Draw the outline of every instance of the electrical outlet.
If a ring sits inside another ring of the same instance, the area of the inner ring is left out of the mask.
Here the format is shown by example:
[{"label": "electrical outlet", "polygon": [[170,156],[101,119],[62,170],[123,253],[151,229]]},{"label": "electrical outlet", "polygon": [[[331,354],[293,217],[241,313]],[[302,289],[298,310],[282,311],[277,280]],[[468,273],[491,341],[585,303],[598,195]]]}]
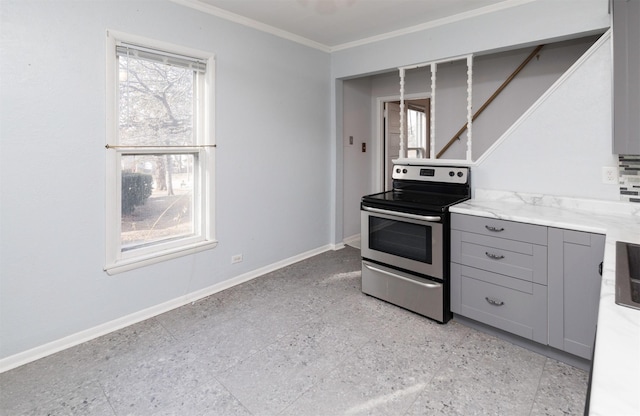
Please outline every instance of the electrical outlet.
[{"label": "electrical outlet", "polygon": [[353,145],[354,144],[354,140],[353,136],[349,136],[349,145]]},{"label": "electrical outlet", "polygon": [[607,184],[617,184],[619,183],[618,176],[618,168],[616,167],[603,167],[602,170],[602,183]]},{"label": "electrical outlet", "polygon": [[243,255],[241,254],[236,254],[238,255],[233,255],[231,259],[231,263],[234,264],[239,263],[243,261]]}]

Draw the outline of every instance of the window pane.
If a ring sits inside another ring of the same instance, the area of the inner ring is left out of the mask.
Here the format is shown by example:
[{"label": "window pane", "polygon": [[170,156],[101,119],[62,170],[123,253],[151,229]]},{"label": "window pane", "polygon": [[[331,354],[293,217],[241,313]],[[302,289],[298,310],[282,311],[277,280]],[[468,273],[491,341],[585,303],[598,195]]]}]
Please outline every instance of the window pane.
[{"label": "window pane", "polygon": [[121,239],[122,251],[145,246],[151,243],[185,237],[194,235],[195,230],[193,217],[194,205],[194,198],[193,194],[195,158],[193,154],[154,154],[150,155],[122,155],[122,202]]},{"label": "window pane", "polygon": [[425,128],[426,120],[426,115],[424,112],[411,109],[407,110],[407,125],[408,147],[424,147],[424,143],[426,136]]},{"label": "window pane", "polygon": [[119,64],[119,145],[194,145],[193,128],[194,100],[194,82],[196,73],[192,69],[176,67],[157,62],[139,59],[131,56],[120,56],[118,60]]}]

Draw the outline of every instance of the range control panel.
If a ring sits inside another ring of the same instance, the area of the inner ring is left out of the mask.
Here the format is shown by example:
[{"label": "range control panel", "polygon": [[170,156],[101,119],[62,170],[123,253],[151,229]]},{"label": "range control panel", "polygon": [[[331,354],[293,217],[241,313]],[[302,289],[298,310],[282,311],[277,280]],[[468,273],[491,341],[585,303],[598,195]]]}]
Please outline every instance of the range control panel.
[{"label": "range control panel", "polygon": [[430,182],[438,182],[464,184],[468,183],[469,167],[451,166],[425,166],[403,165],[394,165],[393,170],[392,178],[398,180],[410,180]]}]

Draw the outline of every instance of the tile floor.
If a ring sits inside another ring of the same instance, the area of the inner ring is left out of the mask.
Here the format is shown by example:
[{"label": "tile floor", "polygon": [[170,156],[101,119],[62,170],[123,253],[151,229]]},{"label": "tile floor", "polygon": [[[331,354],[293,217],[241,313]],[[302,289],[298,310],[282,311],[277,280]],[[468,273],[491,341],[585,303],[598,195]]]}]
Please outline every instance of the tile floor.
[{"label": "tile floor", "polygon": [[350,247],[333,252],[327,252],[146,321],[7,372],[0,374],[0,414],[5,415],[306,415],[582,415],[587,383],[587,373],[451,321],[445,326],[360,293],[359,251]]}]

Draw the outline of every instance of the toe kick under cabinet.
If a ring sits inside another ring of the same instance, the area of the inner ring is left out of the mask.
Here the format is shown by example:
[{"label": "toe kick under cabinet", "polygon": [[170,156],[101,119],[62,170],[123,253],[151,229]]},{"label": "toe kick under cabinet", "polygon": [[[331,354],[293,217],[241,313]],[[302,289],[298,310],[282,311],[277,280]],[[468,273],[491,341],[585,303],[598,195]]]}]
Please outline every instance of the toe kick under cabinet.
[{"label": "toe kick under cabinet", "polygon": [[451,217],[451,310],[455,313],[537,342],[589,359],[591,355],[595,333],[600,283],[599,267],[604,253],[604,236],[531,224],[453,213]]}]

